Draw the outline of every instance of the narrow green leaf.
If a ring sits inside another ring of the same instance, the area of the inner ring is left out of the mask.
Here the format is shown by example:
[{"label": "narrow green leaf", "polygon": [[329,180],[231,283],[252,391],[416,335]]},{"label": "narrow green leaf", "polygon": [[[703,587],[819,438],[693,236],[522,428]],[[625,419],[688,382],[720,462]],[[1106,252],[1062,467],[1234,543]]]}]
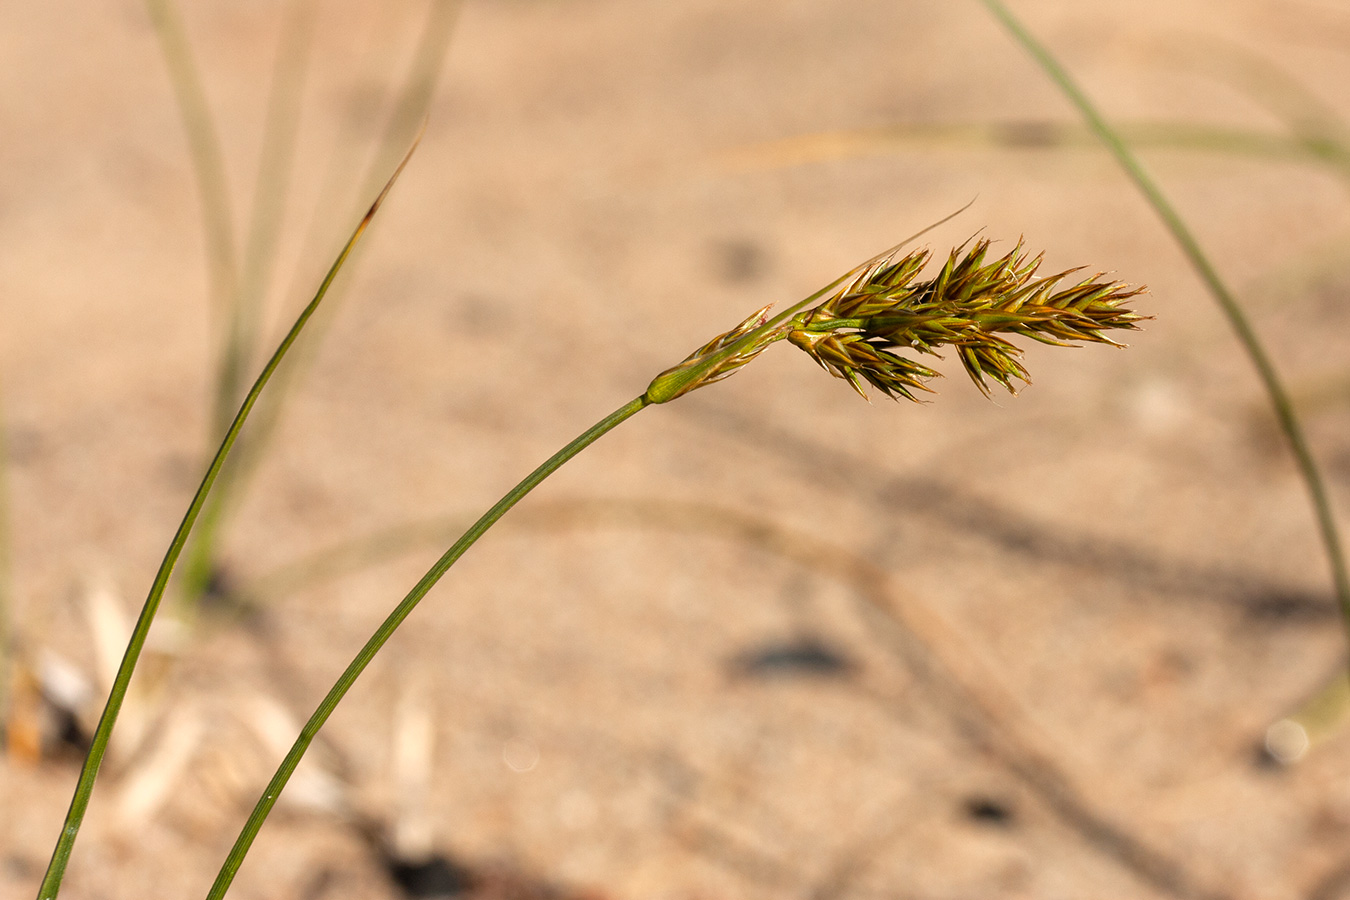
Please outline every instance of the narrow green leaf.
[{"label": "narrow green leaf", "polygon": [[206,499],[248,416],[271,377],[319,306],[342,267],[416,149],[415,142],[357,226],[327,273],[314,297],[301,313],[268,362],[246,396],[228,429],[170,544],[147,596],[92,740],[91,747],[82,768],[68,813],[38,894],[38,900],[53,900],[57,895],[87,808],[117,718],[129,687],[131,678],[175,565]]},{"label": "narrow green leaf", "polygon": [[980,0],[1072,103],[1163,222],[1223,312],[1263,384],[1309,494],[1328,561],[1332,581],[1347,632],[1350,638],[1350,578],[1329,493],[1286,389],[1266,349],[1239,303],[1202,249],[1193,233],[1118,133],[1045,46],[1034,38],[1001,0]]}]

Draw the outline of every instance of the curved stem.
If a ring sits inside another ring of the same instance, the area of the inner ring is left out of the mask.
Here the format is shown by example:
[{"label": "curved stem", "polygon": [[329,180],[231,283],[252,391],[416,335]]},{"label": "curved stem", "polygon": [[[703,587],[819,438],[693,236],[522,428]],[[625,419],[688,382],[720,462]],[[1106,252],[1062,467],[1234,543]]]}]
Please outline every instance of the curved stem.
[{"label": "curved stem", "polygon": [[1350,578],[1330,497],[1286,390],[1270,358],[1245,313],[1204,252],[1189,228],[1117,133],[1049,51],[1028,32],[1000,0],[981,0],[1070,100],[1161,219],[1224,313],[1262,382],[1306,486],[1327,557],[1334,588],[1347,633],[1350,638]]},{"label": "curved stem", "polygon": [[[242,386],[255,357],[265,287],[278,245],[277,237],[286,204],[300,114],[300,104],[313,36],[313,0],[292,0],[277,49],[267,107],[251,215],[238,279],[228,306],[220,361],[215,374],[215,401],[219,409],[232,410],[238,402]],[[256,419],[254,428],[217,483],[216,489],[201,514],[192,540],[186,549],[181,582],[183,603],[196,604],[208,591],[217,565],[218,536],[232,507],[236,505],[241,458],[259,427]]]},{"label": "curved stem", "polygon": [[38,900],[53,900],[57,895],[117,718],[128,690],[131,678],[174,567],[211,489],[244,424],[265,386],[324,298],[334,280],[415,150],[415,143],[358,225],[329,270],[312,300],[301,313],[260,374],[238,410],[204,476],[168,548],[142,608],[91,742],[62,830],[38,893]]},{"label": "curved stem", "polygon": [[[201,200],[213,311],[219,326],[228,327],[229,309],[235,294],[238,276],[234,221],[229,184],[219,137],[189,40],[174,0],[146,0],[147,11],[161,47],[182,120]],[[212,437],[225,432],[233,399],[217,394],[211,420]]]},{"label": "curved stem", "polygon": [[[249,224],[239,267],[239,281],[232,306],[228,353],[220,375],[231,406],[236,401],[242,380],[255,351],[266,286],[279,245],[279,236],[290,186],[301,113],[301,104],[314,36],[315,9],[312,0],[291,0],[276,51],[267,103]],[[367,197],[380,188],[375,183],[362,194]],[[397,157],[382,170],[388,172]]]},{"label": "curved stem", "polygon": [[364,195],[377,184],[381,172],[385,171],[419,127],[419,123],[427,116],[438,85],[450,44],[454,36],[463,4],[462,0],[433,0],[421,29],[411,63],[391,110],[375,153],[368,166],[361,190]]},{"label": "curved stem", "polygon": [[306,751],[334,710],[378,652],[428,592],[460,557],[499,519],[526,495],[556,470],[599,438],[647,406],[650,402],[644,397],[637,397],[588,429],[548,459],[498,501],[447,550],[398,604],[350,663],[311,716],[264,791],[222,866],[208,895],[208,900],[222,900],[263,824]]},{"label": "curved stem", "polygon": [[[396,98],[373,158],[363,172],[357,198],[365,196],[376,186],[370,183],[384,171],[416,127],[427,116],[454,31],[461,0],[434,0],[422,29],[410,71]],[[319,322],[305,347],[299,348],[290,365],[280,372],[247,440],[224,475],[218,502],[213,501],[204,512],[199,532],[202,536],[203,552],[194,568],[194,583],[200,592],[209,580],[215,533],[222,528],[231,512],[230,506],[247,490],[283,420],[288,403],[324,337],[324,322]],[[300,255],[302,259],[309,256],[309,247],[318,240],[319,226],[342,214],[321,201],[314,215]],[[324,198],[340,196],[341,165],[337,165],[320,196]],[[340,289],[329,304],[342,302]]]}]

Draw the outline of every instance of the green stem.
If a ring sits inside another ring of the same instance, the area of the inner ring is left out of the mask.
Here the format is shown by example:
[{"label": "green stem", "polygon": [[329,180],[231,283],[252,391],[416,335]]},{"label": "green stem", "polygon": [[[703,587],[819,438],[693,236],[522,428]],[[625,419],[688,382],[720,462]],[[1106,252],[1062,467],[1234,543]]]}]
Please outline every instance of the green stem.
[{"label": "green stem", "polygon": [[[407,143],[409,136],[426,118],[454,31],[462,0],[435,0],[428,12],[409,73],[396,98],[372,160],[364,172],[358,198],[369,195],[369,184],[387,170],[390,159]],[[306,345],[279,375],[245,445],[241,447],[225,476],[228,483],[222,486],[219,510],[213,500],[204,513],[201,528],[204,548],[209,551],[217,531],[223,527],[230,511],[227,507],[231,498],[243,493],[262,462],[284,416],[288,400],[324,338],[324,323],[320,322]],[[342,214],[321,204],[314,214],[300,257],[306,257],[308,248],[317,241],[318,226]],[[192,568],[187,587],[203,587],[209,581],[211,560],[204,555]],[[341,165],[333,165],[334,176],[324,180],[331,183],[320,194],[321,198],[339,196],[336,179],[342,178]],[[330,301],[330,305],[341,302],[340,291]]]},{"label": "green stem", "polygon": [[[313,12],[311,0],[293,0],[277,48],[265,116],[261,148],[250,217],[237,287],[231,306],[230,329],[225,357],[218,377],[233,409],[255,351],[262,299],[278,244],[278,234],[285,209],[300,117],[300,107],[313,31]],[[368,196],[379,188],[374,184],[363,196]]]},{"label": "green stem", "polygon": [[965,207],[902,241],[900,245],[842,276],[719,352],[672,376],[669,372],[657,377],[645,392],[594,425],[548,459],[494,505],[452,545],[393,610],[350,663],[311,716],[264,791],[223,864],[208,895],[208,900],[222,900],[261,828],[305,753],[331,714],[385,643],[436,583],[483,534],[537,485],[593,442],[650,404],[662,403],[681,395],[678,386],[701,381],[722,361],[761,342],[767,343],[780,338],[768,335],[799,310],[909,242],[964,211]]},{"label": "green stem", "polygon": [[[219,139],[209,105],[184,27],[173,0],[146,0],[147,11],[159,41],[182,119],[201,199],[213,307],[218,323],[227,326],[229,304],[234,295],[237,277],[234,229],[229,186]],[[222,395],[223,385],[219,384],[212,419],[212,434],[222,434],[228,425],[230,409],[234,409],[235,399]]]},{"label": "green stem", "polygon": [[[1013,150],[1040,150],[1101,146],[1098,136],[1080,123],[1030,119],[988,123],[911,123],[860,130],[813,133],[752,145],[731,152],[725,162],[736,167],[791,166],[889,152],[893,146],[915,144],[971,145],[984,143]],[[1252,130],[1181,123],[1141,121],[1115,124],[1116,131],[1131,147],[1219,153],[1269,160],[1326,165],[1342,180],[1350,176],[1350,147],[1334,138],[1311,135],[1288,136]]]},{"label": "green stem", "polygon": [[331,285],[411,156],[410,150],[358,225],[330,268],[312,300],[301,313],[260,374],[240,406],[204,476],[176,532],[157,573],[135,626],[91,742],[62,830],[38,893],[38,900],[53,900],[57,895],[117,718],[123,703],[136,665],[175,565],[207,497],[246,420],[267,383],[327,294]]},{"label": "green stem", "polygon": [[1131,151],[1051,53],[1028,32],[1000,0],[980,0],[1042,68],[1077,109],[1161,219],[1219,305],[1251,361],[1267,393],[1307,489],[1328,560],[1335,592],[1347,633],[1350,638],[1350,580],[1331,501],[1318,466],[1312,454],[1288,394],[1270,358],[1241,307],[1203,251],[1196,238]]},{"label": "green stem", "polygon": [[213,578],[217,570],[217,556],[218,536],[224,523],[238,478],[239,459],[249,446],[246,440],[229,465],[224,469],[217,480],[217,488],[212,494],[201,513],[190,543],[187,548],[179,585],[179,608],[186,612],[198,605],[212,587]]},{"label": "green stem", "polygon": [[463,4],[462,0],[433,0],[420,34],[413,59],[386,124],[378,147],[368,167],[362,189],[363,194],[367,193],[416,131],[427,114],[436,89]]},{"label": "green stem", "polygon": [[[311,0],[293,0],[277,49],[269,94],[253,202],[239,279],[230,305],[224,350],[216,374],[216,403],[234,408],[255,354],[263,299],[275,254],[289,186],[300,113],[300,101],[312,43],[314,14]],[[209,587],[217,565],[218,536],[233,505],[240,479],[240,461],[257,430],[257,422],[229,467],[224,471],[203,511],[185,555],[180,585],[183,603],[197,603]]]},{"label": "green stem", "polygon": [[650,402],[643,396],[630,401],[588,429],[548,459],[504,496],[456,541],[425,574],[387,617],[348,666],[313,713],[261,796],[219,872],[207,900],[222,900],[258,833],[306,751],[334,710],[378,652],[428,592],[465,552],[510,509],[551,474],[599,438],[647,406]]}]

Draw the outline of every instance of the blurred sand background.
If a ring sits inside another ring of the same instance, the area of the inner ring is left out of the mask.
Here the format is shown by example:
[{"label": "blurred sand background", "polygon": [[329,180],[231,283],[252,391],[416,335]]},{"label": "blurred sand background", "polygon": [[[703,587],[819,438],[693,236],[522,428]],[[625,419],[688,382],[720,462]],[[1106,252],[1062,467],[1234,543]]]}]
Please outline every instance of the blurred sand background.
[{"label": "blurred sand background", "polygon": [[[1304,491],[1237,342],[1170,238],[1109,157],[1086,141],[1057,147],[1043,123],[1077,125],[1074,112],[977,2],[644,0],[467,0],[458,12],[423,142],[331,307],[278,437],[224,537],[225,575],[245,587],[311,553],[397,525],[476,514],[567,439],[644,389],[652,376],[765,303],[792,303],[883,248],[972,201],[970,209],[924,238],[941,255],[979,230],[1008,249],[1021,234],[1054,270],[1082,264],[1150,287],[1141,308],[1156,317],[1126,350],[1029,348],[1033,387],[987,402],[948,359],[933,404],[864,403],[785,344],[727,382],[639,416],[588,451],[528,500],[433,591],[328,725],[305,803],[282,804],[233,887],[235,898],[402,897],[379,847],[611,898],[1338,897],[1350,892],[1350,731],[1335,732],[1290,768],[1260,762],[1264,729],[1312,694],[1344,658],[1344,640]],[[199,198],[165,64],[141,3],[9,3],[0,19],[0,393],[7,444],[14,632],[24,660],[58,660],[97,684],[90,610],[137,607],[204,465],[214,348]],[[146,673],[158,686],[142,707],[147,739],[109,759],[66,882],[69,899],[201,895],[281,752],[264,738],[305,717],[361,641],[448,542],[449,533],[341,577],[290,584],[248,616],[210,615],[161,635]],[[1350,11],[1332,2],[1016,2],[1013,6],[1117,122],[1225,127],[1281,138],[1350,114]],[[1313,161],[1149,145],[1140,152],[1248,308],[1306,410],[1311,438],[1344,511],[1350,472],[1347,172]],[[313,43],[267,309],[268,345],[307,299],[369,194],[360,186],[431,9],[426,1],[315,3]],[[181,9],[219,129],[239,232],[248,221],[271,71],[287,3],[193,0]],[[0,898],[32,897],[75,781],[75,756],[0,760]],[[136,788],[155,770],[173,777],[138,807]]]}]

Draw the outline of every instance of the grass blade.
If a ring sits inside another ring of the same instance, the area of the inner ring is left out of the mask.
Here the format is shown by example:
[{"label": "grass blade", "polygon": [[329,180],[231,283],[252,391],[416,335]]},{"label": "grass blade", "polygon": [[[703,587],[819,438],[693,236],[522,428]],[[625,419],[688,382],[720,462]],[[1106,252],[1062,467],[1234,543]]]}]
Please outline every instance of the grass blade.
[{"label": "grass blade", "polygon": [[[251,368],[256,350],[263,299],[276,250],[278,234],[290,182],[300,110],[300,102],[312,42],[314,14],[312,0],[293,0],[276,52],[250,221],[239,279],[230,302],[224,348],[216,374],[215,401],[217,410],[232,410],[237,406],[245,373]],[[236,496],[239,464],[251,439],[247,439],[221,476],[202,514],[186,553],[181,588],[184,601],[190,603],[204,596],[214,575],[218,536],[230,504]]]},{"label": "grass blade", "polygon": [[[216,562],[214,556],[215,536],[225,525],[232,499],[244,491],[266,453],[266,449],[284,416],[285,406],[293,385],[298,382],[324,336],[324,323],[317,323],[306,346],[298,349],[286,368],[282,370],[257,415],[254,427],[223,475],[220,488],[202,513],[201,527],[188,556],[186,595],[199,595],[210,582]],[[363,187],[358,197],[368,196],[421,122],[425,120],[457,22],[462,0],[434,0],[421,31],[417,48],[406,81],[396,97],[372,161],[360,178]],[[326,223],[340,215],[321,201],[305,243],[306,249],[314,243],[318,223]],[[339,196],[337,179],[345,177],[337,170],[330,186],[320,193],[323,198]],[[330,300],[329,305],[340,302],[340,288]]]},{"label": "grass blade", "polygon": [[[229,184],[217,130],[184,26],[174,0],[146,0],[146,7],[169,71],[169,77],[180,111],[201,199],[212,304],[218,323],[227,321],[237,279],[237,254]],[[217,406],[213,415],[213,433],[222,434],[228,425],[228,413]]]},{"label": "grass blade", "polygon": [[1038,42],[1024,27],[1001,0],[980,0],[1036,62],[1078,111],[1159,216],[1225,315],[1259,376],[1306,485],[1329,564],[1334,588],[1347,633],[1350,638],[1350,579],[1331,502],[1319,467],[1308,445],[1294,407],[1270,357],[1237,300],[1201,248],[1195,236],[1123,140],[1045,46]]},{"label": "grass blade", "polygon": [[[237,287],[231,304],[230,329],[218,379],[222,403],[230,410],[235,408],[256,347],[262,300],[278,244],[278,235],[290,182],[304,86],[312,42],[314,13],[311,0],[293,0],[277,46],[265,117],[257,175]],[[379,186],[374,184],[363,196],[370,196]]]},{"label": "grass blade", "polygon": [[338,273],[367,228],[416,148],[414,144],[356,227],[330,268],[314,297],[301,313],[260,374],[236,413],[171,542],[147,596],[92,740],[91,747],[81,771],[72,802],[38,894],[38,900],[53,900],[57,895],[118,715],[130,684],[131,678],[178,557],[214,483],[244,424],[267,383],[321,303]]},{"label": "grass blade", "polygon": [[[728,171],[752,171],[890,154],[898,150],[929,147],[990,148],[1023,151],[1100,147],[1098,135],[1080,123],[1029,119],[992,122],[909,123],[865,129],[811,133],[737,147],[718,156],[717,163]],[[1338,141],[1305,135],[1286,136],[1250,129],[1215,126],[1185,122],[1141,121],[1115,124],[1116,131],[1129,146],[1164,150],[1212,153],[1263,160],[1325,166],[1341,179],[1350,181],[1350,148]]]},{"label": "grass blade", "polygon": [[650,402],[644,397],[638,397],[619,408],[584,432],[543,463],[497,502],[447,550],[407,594],[372,635],[335,683],[309,719],[257,802],[208,893],[208,900],[222,900],[258,833],[308,748],[332,713],[371,661],[411,612],[454,563],[495,523],[520,500],[560,467],[599,438],[647,406]]},{"label": "grass blade", "polygon": [[367,169],[362,187],[362,195],[368,194],[416,130],[428,113],[458,20],[463,0],[433,0],[419,38],[418,45],[403,85],[394,104],[375,154]]}]

